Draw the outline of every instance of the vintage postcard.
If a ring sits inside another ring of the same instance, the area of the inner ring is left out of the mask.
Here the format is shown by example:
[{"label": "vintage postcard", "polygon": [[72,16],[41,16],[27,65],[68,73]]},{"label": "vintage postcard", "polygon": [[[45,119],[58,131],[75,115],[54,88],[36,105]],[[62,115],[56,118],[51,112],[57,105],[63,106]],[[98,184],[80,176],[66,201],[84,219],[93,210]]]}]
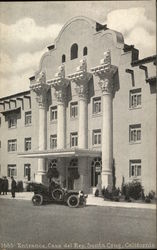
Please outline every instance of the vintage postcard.
[{"label": "vintage postcard", "polygon": [[157,198],[156,187],[157,137],[156,133],[157,125],[157,86],[156,65],[157,61],[156,48],[156,0],[146,0],[144,1],[12,1],[0,1],[0,8],[0,249],[153,249],[157,249],[156,228],[156,204]]}]

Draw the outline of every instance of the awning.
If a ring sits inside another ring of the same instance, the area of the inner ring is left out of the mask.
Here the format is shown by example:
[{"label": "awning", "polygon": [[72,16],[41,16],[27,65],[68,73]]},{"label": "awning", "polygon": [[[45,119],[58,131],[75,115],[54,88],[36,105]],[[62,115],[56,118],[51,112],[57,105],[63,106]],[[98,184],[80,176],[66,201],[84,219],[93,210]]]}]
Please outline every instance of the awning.
[{"label": "awning", "polygon": [[80,149],[76,148],[74,149],[62,149],[52,150],[36,151],[24,152],[18,153],[18,157],[23,158],[56,158],[73,157],[71,156],[80,157],[96,157],[101,156],[101,151],[89,149]]},{"label": "awning", "polygon": [[6,115],[10,113],[19,113],[21,109],[21,107],[19,107],[17,108],[11,109],[3,111],[0,112],[4,115]]}]

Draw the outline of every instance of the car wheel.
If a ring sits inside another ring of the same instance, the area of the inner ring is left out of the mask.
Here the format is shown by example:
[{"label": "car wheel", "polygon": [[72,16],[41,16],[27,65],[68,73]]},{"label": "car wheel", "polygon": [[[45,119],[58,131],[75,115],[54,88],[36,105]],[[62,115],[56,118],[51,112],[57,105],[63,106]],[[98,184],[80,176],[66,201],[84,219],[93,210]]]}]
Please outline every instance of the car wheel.
[{"label": "car wheel", "polygon": [[73,195],[69,196],[69,197],[67,201],[68,206],[72,208],[74,208],[78,207],[79,203],[79,197],[76,195]]},{"label": "car wheel", "polygon": [[63,199],[63,191],[60,189],[56,189],[52,191],[52,196],[55,201],[62,201]]},{"label": "car wheel", "polygon": [[43,196],[39,194],[37,194],[32,197],[32,201],[33,205],[38,206],[42,205],[43,203]]}]

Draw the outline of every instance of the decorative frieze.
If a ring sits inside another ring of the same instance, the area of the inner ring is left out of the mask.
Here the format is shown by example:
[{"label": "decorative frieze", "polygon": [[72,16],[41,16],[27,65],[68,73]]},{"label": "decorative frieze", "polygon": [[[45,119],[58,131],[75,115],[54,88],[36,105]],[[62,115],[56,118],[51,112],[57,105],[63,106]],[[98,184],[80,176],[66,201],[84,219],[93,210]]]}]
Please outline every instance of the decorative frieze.
[{"label": "decorative frieze", "polygon": [[100,65],[91,69],[92,73],[96,76],[99,77],[99,82],[98,82],[100,86],[103,93],[103,94],[107,94],[112,92],[113,88],[113,77],[116,71],[117,71],[117,67],[112,65],[111,64],[111,57],[109,49],[108,51],[104,52],[104,58],[100,60]]},{"label": "decorative frieze", "polygon": [[50,85],[50,86],[55,88],[55,95],[57,99],[58,102],[65,102],[67,97],[67,87],[69,84],[69,80],[65,78],[65,70],[64,65],[62,65],[58,68],[58,72],[55,74],[55,78],[52,79],[47,81],[48,85]]},{"label": "decorative frieze", "polygon": [[39,104],[39,107],[45,107],[47,103],[47,92],[49,88],[49,86],[46,82],[46,74],[43,72],[41,72],[35,79],[35,83],[30,85],[30,89],[34,91],[35,92],[37,96],[36,99]]},{"label": "decorative frieze", "polygon": [[69,79],[76,84],[76,88],[75,89],[77,93],[80,98],[87,98],[88,96],[88,82],[92,75],[92,74],[87,72],[87,65],[86,58],[83,58],[80,62],[80,67],[79,65],[76,69],[76,72],[68,76]]}]

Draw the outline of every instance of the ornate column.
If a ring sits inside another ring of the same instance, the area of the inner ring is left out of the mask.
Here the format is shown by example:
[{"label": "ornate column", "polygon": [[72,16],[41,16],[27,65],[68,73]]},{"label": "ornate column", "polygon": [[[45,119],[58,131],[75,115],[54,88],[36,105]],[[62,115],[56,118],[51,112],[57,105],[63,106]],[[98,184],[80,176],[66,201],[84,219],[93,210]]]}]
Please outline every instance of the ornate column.
[{"label": "ornate column", "polygon": [[[39,133],[39,138],[38,147],[41,151],[46,149],[47,142],[46,137],[47,139],[47,132],[46,134],[47,128],[47,122],[46,124],[47,118],[47,110],[46,112],[47,106],[47,92],[49,88],[49,87],[46,83],[46,76],[44,72],[41,72],[37,78],[36,79],[36,83],[30,85],[30,89],[31,89],[35,92],[37,96],[36,99],[38,103],[39,109],[39,130],[38,135]],[[37,175],[35,176],[35,180],[38,182],[42,183],[44,181],[43,178],[45,177],[46,169],[45,163],[45,159],[41,158],[39,158],[38,161],[38,166]]]},{"label": "ornate column", "polygon": [[88,82],[91,76],[91,74],[87,72],[87,65],[85,57],[84,59],[80,61],[81,65],[78,67],[75,73],[68,76],[70,80],[76,84],[76,91],[79,97],[79,122],[78,141],[78,147],[80,148],[84,148],[84,149],[88,148]]},{"label": "ornate column", "polygon": [[62,149],[66,147],[66,106],[67,88],[69,82],[65,77],[65,72],[64,65],[63,65],[59,67],[59,69],[58,73],[55,74],[55,78],[47,81],[47,83],[51,85],[51,87],[54,87],[55,89],[55,93],[57,100],[57,122],[57,147],[58,149]]},{"label": "ornate column", "polygon": [[91,69],[95,76],[99,77],[99,82],[98,82],[102,92],[102,108],[103,112],[102,125],[102,173],[101,177],[102,187],[112,187],[112,175],[113,153],[113,111],[112,102],[113,94],[112,96],[113,84],[113,76],[115,73],[117,69],[116,67],[111,65],[111,59],[110,52],[108,51],[104,53],[104,57],[105,58],[100,61],[100,65],[96,67]]}]

